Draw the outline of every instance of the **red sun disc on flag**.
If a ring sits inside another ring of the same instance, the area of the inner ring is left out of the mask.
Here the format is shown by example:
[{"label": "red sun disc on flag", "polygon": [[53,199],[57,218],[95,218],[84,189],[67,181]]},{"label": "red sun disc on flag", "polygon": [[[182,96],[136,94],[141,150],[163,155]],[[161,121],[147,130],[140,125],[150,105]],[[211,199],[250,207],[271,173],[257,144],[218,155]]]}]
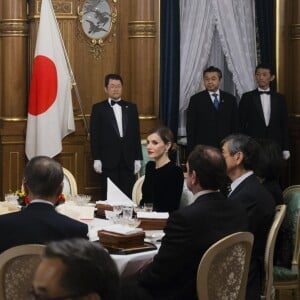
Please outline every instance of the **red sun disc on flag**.
[{"label": "red sun disc on flag", "polygon": [[45,56],[39,55],[34,58],[32,75],[30,87],[29,102],[28,110],[31,115],[37,115],[42,113],[48,110],[50,106],[54,103],[57,95],[57,74],[56,67],[52,60]]}]

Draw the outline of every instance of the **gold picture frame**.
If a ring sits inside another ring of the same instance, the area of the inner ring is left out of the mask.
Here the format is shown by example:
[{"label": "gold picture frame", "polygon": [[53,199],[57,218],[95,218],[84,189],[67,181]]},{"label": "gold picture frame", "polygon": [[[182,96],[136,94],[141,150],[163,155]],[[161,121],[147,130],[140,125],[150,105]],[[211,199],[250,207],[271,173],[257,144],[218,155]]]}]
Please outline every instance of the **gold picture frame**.
[{"label": "gold picture frame", "polygon": [[78,10],[79,22],[80,26],[79,30],[90,47],[90,51],[94,56],[97,59],[101,58],[104,47],[106,42],[111,42],[113,37],[115,36],[115,28],[117,20],[117,0],[81,0],[78,6]]}]

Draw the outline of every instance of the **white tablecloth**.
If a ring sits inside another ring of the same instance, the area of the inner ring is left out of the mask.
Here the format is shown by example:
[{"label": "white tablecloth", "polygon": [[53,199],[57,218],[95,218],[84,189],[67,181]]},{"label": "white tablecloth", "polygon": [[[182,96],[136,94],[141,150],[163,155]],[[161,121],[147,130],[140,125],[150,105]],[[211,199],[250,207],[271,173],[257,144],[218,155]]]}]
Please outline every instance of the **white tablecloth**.
[{"label": "white tablecloth", "polygon": [[[158,250],[147,251],[131,254],[111,255],[117,266],[119,273],[121,277],[125,277],[134,274],[140,270],[146,265],[151,262],[153,258],[156,254]],[[97,232],[110,223],[110,221],[103,219],[96,218],[92,220],[87,220],[81,221],[88,225],[89,229],[89,239],[92,241],[98,241],[98,236]],[[149,232],[153,234],[153,231]],[[160,230],[156,232],[161,232]],[[147,237],[147,231],[146,234]],[[159,244],[156,245],[159,246]]]}]

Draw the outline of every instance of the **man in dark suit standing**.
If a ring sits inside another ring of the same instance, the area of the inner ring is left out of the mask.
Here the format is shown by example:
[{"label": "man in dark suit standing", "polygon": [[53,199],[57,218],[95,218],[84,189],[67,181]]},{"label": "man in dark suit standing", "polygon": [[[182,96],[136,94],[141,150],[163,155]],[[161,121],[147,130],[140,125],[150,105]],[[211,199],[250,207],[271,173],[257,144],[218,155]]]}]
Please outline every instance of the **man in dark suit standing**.
[{"label": "man in dark suit standing", "polygon": [[218,147],[222,139],[228,135],[238,131],[238,111],[237,102],[234,96],[219,89],[222,77],[221,69],[211,66],[203,71],[203,79],[206,90],[193,95],[190,100],[187,112],[187,122],[186,126],[187,134],[187,149],[189,154],[195,145],[202,144]]},{"label": "man in dark suit standing", "polygon": [[106,190],[106,178],[108,177],[126,194],[131,198],[132,189],[135,179],[134,174],[138,172],[141,166],[142,154],[138,114],[136,105],[127,101],[121,99],[123,85],[123,81],[120,75],[116,74],[108,74],[105,78],[105,91],[108,95],[108,99],[102,102],[93,105],[92,110],[90,123],[91,145],[91,150],[94,161],[94,168],[97,173],[103,173],[103,184],[105,192]]},{"label": "man in dark suit standing", "polygon": [[17,245],[36,243],[39,244],[44,244],[50,241],[71,238],[87,238],[88,226],[85,224],[58,213],[54,207],[58,197],[62,193],[64,176],[61,164],[48,157],[42,156],[38,156],[31,159],[25,167],[24,176],[24,189],[30,200],[30,204],[26,208],[21,211],[0,216],[1,239],[0,246],[0,252]]},{"label": "man in dark suit standing", "polygon": [[218,191],[226,177],[226,165],[221,153],[218,149],[203,145],[197,145],[188,157],[187,166],[187,185],[194,195],[195,200],[192,204],[174,212],[168,219],[165,229],[165,235],[158,253],[154,258],[153,262],[146,267],[141,273],[137,274],[137,283],[132,286],[128,283],[124,285],[122,291],[123,299],[166,299],[179,300],[186,299],[197,300],[196,287],[196,276],[199,263],[206,250],[214,243],[225,236],[240,231],[248,231],[246,210],[237,202],[229,201]]},{"label": "man in dark suit standing", "polygon": [[222,142],[222,152],[226,162],[228,175],[232,181],[231,186],[231,191],[228,197],[235,203],[241,203],[247,211],[249,227],[249,231],[254,234],[254,242],[248,278],[247,291],[247,300],[259,300],[263,276],[263,266],[265,247],[267,236],[272,223],[275,210],[275,202],[272,196],[263,186],[256,177],[253,172],[257,163],[259,163],[259,145],[252,137],[240,134],[227,136]]},{"label": "man in dark suit standing", "polygon": [[283,95],[270,90],[270,82],[274,80],[275,76],[270,66],[263,64],[261,64],[256,67],[255,76],[258,88],[243,95],[239,104],[239,116],[241,128],[241,132],[252,137],[270,139],[276,142],[282,150],[284,159],[288,159],[290,156],[288,140],[287,107]]}]

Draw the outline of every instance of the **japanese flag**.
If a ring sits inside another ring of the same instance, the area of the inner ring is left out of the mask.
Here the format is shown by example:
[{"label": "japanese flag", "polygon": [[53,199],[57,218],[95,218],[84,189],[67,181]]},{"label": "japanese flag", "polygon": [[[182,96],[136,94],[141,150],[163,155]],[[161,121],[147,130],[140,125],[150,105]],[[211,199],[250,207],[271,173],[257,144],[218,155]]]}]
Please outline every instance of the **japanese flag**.
[{"label": "japanese flag", "polygon": [[57,24],[52,4],[50,0],[42,0],[40,18],[40,22],[37,37],[30,87],[25,151],[28,159],[38,155],[43,155],[53,157],[62,151],[62,139],[75,130],[71,92],[71,80],[62,40],[60,36],[60,32]]}]

